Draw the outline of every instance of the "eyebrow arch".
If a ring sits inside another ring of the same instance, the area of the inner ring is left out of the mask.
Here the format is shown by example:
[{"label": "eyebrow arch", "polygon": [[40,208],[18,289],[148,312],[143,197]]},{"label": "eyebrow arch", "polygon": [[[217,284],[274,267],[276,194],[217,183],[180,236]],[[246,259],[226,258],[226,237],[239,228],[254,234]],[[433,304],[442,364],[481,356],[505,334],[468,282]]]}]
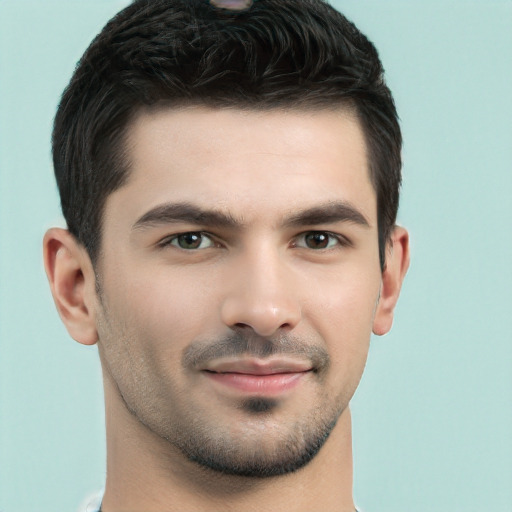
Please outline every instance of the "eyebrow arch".
[{"label": "eyebrow arch", "polygon": [[[207,210],[190,203],[167,203],[154,207],[142,216],[134,224],[131,230],[137,230],[169,224],[182,222],[209,227],[219,227],[232,229],[244,227],[243,223],[230,215],[216,210]],[[337,201],[313,207],[305,210],[286,218],[283,224],[286,227],[298,227],[312,225],[328,224],[338,222],[349,222],[369,228],[369,222],[361,212],[347,202]]]},{"label": "eyebrow arch", "polygon": [[232,228],[241,227],[242,223],[230,215],[216,210],[206,210],[190,203],[165,203],[150,210],[137,220],[132,227],[132,231],[152,227],[157,227],[162,225],[181,222],[199,225],[209,227],[215,227]]},{"label": "eyebrow arch", "polygon": [[368,220],[360,211],[350,204],[344,201],[337,201],[310,208],[289,217],[285,222],[285,226],[290,227],[298,227],[302,226],[327,224],[339,222],[347,222],[356,224],[365,227],[370,227]]}]

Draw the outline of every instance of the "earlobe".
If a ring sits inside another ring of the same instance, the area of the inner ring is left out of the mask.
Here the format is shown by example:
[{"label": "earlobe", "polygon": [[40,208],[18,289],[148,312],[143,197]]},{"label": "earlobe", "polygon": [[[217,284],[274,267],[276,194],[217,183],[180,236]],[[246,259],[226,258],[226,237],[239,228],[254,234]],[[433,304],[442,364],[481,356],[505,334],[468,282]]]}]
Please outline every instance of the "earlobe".
[{"label": "earlobe", "polygon": [[45,235],[43,243],[44,263],[51,290],[58,312],[70,335],[78,342],[87,345],[95,344],[98,338],[95,323],[93,302],[94,304],[95,277],[90,260],[84,248],[80,246],[73,236],[66,230],[58,228],[51,228]]},{"label": "earlobe", "polygon": [[403,280],[409,266],[410,257],[409,250],[409,237],[407,232],[404,228],[396,226],[393,231],[390,240],[386,249],[386,266],[382,273],[382,283],[380,297],[377,306],[373,324],[373,332],[377,335],[383,335],[390,331],[393,321],[394,310],[399,296]]}]

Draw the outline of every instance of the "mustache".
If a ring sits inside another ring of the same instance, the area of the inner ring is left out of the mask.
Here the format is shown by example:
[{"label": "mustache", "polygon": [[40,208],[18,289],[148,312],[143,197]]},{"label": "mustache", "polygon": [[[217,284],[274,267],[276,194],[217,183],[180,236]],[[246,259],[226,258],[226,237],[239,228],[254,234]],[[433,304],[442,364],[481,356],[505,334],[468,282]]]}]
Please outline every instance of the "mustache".
[{"label": "mustache", "polygon": [[254,334],[235,333],[214,341],[198,341],[193,343],[184,350],[182,357],[182,367],[190,369],[197,369],[202,367],[212,360],[231,357],[251,356],[257,358],[267,358],[278,355],[291,356],[302,360],[306,359],[312,363],[312,367],[317,371],[324,370],[330,365],[330,356],[323,347],[309,343],[300,338],[284,334],[274,338],[263,338]]}]

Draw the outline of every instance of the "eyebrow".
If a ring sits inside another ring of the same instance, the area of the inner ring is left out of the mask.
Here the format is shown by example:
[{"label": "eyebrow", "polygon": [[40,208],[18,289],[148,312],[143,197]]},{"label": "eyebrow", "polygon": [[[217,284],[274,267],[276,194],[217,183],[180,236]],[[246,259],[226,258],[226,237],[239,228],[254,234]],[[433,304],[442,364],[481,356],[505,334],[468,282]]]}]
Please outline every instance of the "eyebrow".
[{"label": "eyebrow", "polygon": [[207,227],[218,227],[231,228],[240,227],[242,223],[230,215],[216,210],[210,210],[204,209],[190,203],[167,203],[155,207],[147,212],[134,223],[132,230],[144,228],[155,227],[162,225],[181,222],[206,226]]},{"label": "eyebrow", "polygon": [[[217,227],[233,229],[244,227],[244,223],[231,215],[214,209],[205,209],[190,203],[165,203],[150,210],[142,216],[134,223],[132,230],[137,230],[175,223],[187,223],[209,227]],[[342,201],[336,201],[309,208],[285,218],[283,227],[297,227],[311,225],[330,224],[338,222],[347,222],[366,227],[370,226],[369,222],[359,210],[349,203]]]},{"label": "eyebrow", "polygon": [[310,208],[293,215],[286,220],[284,225],[288,227],[295,227],[309,225],[329,224],[339,222],[347,222],[366,227],[370,227],[370,223],[366,218],[359,210],[349,203],[344,201],[337,201]]}]

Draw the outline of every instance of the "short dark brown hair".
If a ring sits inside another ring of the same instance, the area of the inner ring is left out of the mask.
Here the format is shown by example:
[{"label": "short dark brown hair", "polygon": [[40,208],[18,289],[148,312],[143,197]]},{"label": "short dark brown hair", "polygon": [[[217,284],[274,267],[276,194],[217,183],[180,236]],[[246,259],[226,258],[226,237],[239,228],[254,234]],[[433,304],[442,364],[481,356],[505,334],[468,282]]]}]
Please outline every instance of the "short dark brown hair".
[{"label": "short dark brown hair", "polygon": [[396,222],[401,178],[401,133],[392,96],[383,79],[383,69],[374,45],[345,17],[323,0],[255,0],[250,8],[237,12],[212,6],[207,0],[136,0],[112,19],[92,42],[80,61],[63,95],[56,115],[53,134],[53,159],[63,213],[70,231],[87,250],[93,262],[97,259],[101,243],[101,221],[106,197],[124,183],[129,173],[124,141],[127,128],[133,116],[141,108],[163,102],[177,105],[196,104],[219,108],[232,107],[251,109],[319,109],[347,105],[356,112],[367,142],[370,177],[377,196],[380,262],[383,269],[385,260],[385,244]]}]

